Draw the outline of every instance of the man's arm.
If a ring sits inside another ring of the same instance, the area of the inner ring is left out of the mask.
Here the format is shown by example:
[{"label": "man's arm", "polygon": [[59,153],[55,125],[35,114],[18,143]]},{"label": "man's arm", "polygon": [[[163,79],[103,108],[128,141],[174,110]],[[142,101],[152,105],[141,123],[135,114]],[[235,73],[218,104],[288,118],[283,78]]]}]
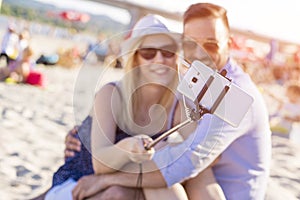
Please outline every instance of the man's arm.
[{"label": "man's arm", "polygon": [[73,199],[85,199],[83,198],[94,196],[101,193],[105,191],[112,186],[121,186],[123,189],[123,191],[130,190],[137,187],[137,186],[145,188],[157,188],[166,187],[166,184],[162,175],[159,171],[153,171],[151,172],[143,173],[142,178],[142,185],[137,185],[138,178],[140,178],[138,173],[118,172],[111,173],[107,174],[97,175],[91,175],[82,177],[77,183],[76,187],[73,189],[72,193]]},{"label": "man's arm", "polygon": [[[103,180],[103,183],[107,186],[116,185],[128,187],[137,187],[137,180],[139,176],[139,174],[137,173],[117,172],[116,173],[108,174],[101,175]],[[164,178],[160,172],[161,171],[153,171],[151,172],[143,173],[142,178],[142,183],[141,187],[146,188],[160,188],[165,187],[167,186],[165,181]]]},{"label": "man's arm", "polygon": [[204,115],[203,119],[199,122],[196,131],[187,138],[184,142],[172,147],[170,146],[156,152],[153,159],[160,170],[168,186],[169,186],[195,176],[207,167],[236,139],[247,130],[249,121],[244,119],[238,128],[234,128],[215,116],[209,115]]}]

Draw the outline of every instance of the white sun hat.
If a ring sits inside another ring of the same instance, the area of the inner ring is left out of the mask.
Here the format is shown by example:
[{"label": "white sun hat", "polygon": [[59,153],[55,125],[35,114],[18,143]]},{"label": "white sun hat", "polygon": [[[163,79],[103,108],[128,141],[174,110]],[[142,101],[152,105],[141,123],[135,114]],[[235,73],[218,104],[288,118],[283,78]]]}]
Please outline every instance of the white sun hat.
[{"label": "white sun hat", "polygon": [[174,39],[174,41],[178,43],[178,45],[179,45],[181,38],[181,33],[171,32],[169,29],[166,24],[161,21],[165,21],[166,20],[162,17],[157,15],[149,14],[140,19],[135,25],[131,31],[130,37],[121,44],[121,55],[125,55],[132,51],[135,51],[136,45],[141,39],[147,36],[160,34],[167,35]]}]

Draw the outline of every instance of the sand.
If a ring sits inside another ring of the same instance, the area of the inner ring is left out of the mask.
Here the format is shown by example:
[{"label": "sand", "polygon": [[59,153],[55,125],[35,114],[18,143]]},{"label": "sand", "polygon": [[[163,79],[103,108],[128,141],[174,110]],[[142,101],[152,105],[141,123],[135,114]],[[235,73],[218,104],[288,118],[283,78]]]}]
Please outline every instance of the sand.
[{"label": "sand", "polygon": [[[38,195],[50,187],[51,183],[52,175],[63,162],[64,139],[67,131],[82,119],[89,111],[93,96],[98,84],[98,86],[108,81],[117,79],[122,76],[120,70],[112,69],[107,70],[96,63],[90,63],[78,68],[68,69],[58,66],[47,67],[40,65],[36,67],[46,76],[46,86],[43,88],[22,84],[7,84],[3,82],[0,83],[0,186],[0,199],[29,199]],[[300,199],[300,145],[292,142],[284,135],[273,134],[272,138],[273,150],[272,152],[273,156],[271,170],[271,175],[268,190],[267,199],[274,200],[291,199]],[[34,44],[44,44],[43,48],[49,47],[51,50],[57,48],[61,43],[53,40],[49,41],[50,38],[36,37]],[[46,51],[37,45],[34,45],[38,52]],[[71,42],[66,41],[66,45]]]}]

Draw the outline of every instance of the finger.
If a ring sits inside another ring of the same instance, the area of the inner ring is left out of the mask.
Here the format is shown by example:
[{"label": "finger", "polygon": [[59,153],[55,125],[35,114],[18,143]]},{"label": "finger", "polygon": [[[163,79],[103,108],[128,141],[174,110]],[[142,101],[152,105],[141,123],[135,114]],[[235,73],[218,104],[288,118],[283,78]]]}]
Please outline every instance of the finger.
[{"label": "finger", "polygon": [[152,160],[154,153],[155,152],[151,152],[151,149],[149,153],[149,151],[145,154],[144,161],[149,160],[147,161]]},{"label": "finger", "polygon": [[146,139],[152,140],[152,138],[150,136],[146,135],[142,134],[144,135],[139,135],[135,137]]},{"label": "finger", "polygon": [[73,135],[78,133],[78,128],[80,127],[76,126],[74,127],[73,128],[70,132],[72,135],[73,133]]},{"label": "finger", "polygon": [[76,126],[72,128],[67,134],[65,138],[65,142],[66,141],[68,140],[68,136],[69,138],[71,134],[73,138],[74,136],[74,135],[78,133],[78,126]]},{"label": "finger", "polygon": [[70,137],[68,136],[73,135],[77,133],[78,131],[78,127],[76,126],[74,127],[69,131],[68,132],[66,135],[65,140],[67,140],[67,137]]},{"label": "finger", "polygon": [[144,148],[145,147],[147,147],[153,140],[150,138],[151,139],[147,138],[142,138]]},{"label": "finger", "polygon": [[79,181],[72,191],[72,198],[73,200],[77,200],[78,199],[78,195],[80,190],[80,186]]},{"label": "finger", "polygon": [[78,190],[76,192],[76,200],[84,200],[85,198],[86,197],[84,188],[80,188],[82,187],[78,188]]},{"label": "finger", "polygon": [[144,142],[143,141],[144,145],[143,143],[144,150],[143,148],[144,152],[143,152],[147,159],[150,160],[151,160],[153,156],[155,151],[153,147],[149,148],[151,149],[146,149],[144,148],[148,145]]},{"label": "finger", "polygon": [[[79,146],[76,148],[80,148],[81,144],[80,140],[79,139],[74,137],[75,136],[68,135],[65,140],[65,144],[68,150],[69,148],[68,146],[71,144],[72,145]],[[79,150],[81,149],[76,149]],[[69,147],[71,148],[73,147]]]},{"label": "finger", "polygon": [[68,142],[67,144],[66,142],[66,149],[70,151],[80,151],[81,149],[81,144],[79,143],[80,144],[72,142]]},{"label": "finger", "polygon": [[149,156],[149,159],[153,159],[152,158],[155,152],[155,149],[154,148],[150,148],[147,152]]},{"label": "finger", "polygon": [[70,135],[66,138],[69,139],[66,141],[76,144],[81,145],[81,143],[79,139],[74,136],[76,135]]},{"label": "finger", "polygon": [[65,158],[72,157],[76,156],[75,155],[74,151],[70,151],[66,149],[65,148],[64,154]]},{"label": "finger", "polygon": [[141,138],[143,142],[144,146],[145,146],[152,142],[154,140],[152,138],[147,135],[139,135],[139,138]]},{"label": "finger", "polygon": [[142,138],[143,148],[143,152],[148,152],[152,149],[153,151],[153,147],[149,148],[149,146],[153,140],[150,138],[151,139],[146,138]]},{"label": "finger", "polygon": [[141,154],[145,153],[146,149],[145,151],[145,146],[144,139],[142,138],[136,138],[139,140],[137,142],[136,153]]},{"label": "finger", "polygon": [[80,192],[78,196],[78,200],[84,200],[86,196],[84,193],[84,191]]}]

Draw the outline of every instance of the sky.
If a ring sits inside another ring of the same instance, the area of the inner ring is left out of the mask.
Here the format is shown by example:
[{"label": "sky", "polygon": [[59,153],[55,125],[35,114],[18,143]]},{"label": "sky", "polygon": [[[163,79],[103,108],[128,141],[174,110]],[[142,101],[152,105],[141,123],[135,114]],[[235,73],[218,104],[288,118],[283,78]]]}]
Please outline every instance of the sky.
[{"label": "sky", "polygon": [[[249,31],[260,34],[300,44],[300,0],[250,0],[207,0],[206,2],[214,3],[222,6],[227,9],[230,25],[234,28]],[[37,0],[39,1],[51,3],[58,6],[98,14],[108,15],[114,19],[118,19],[123,24],[129,23],[130,17],[126,11],[101,4],[84,0]],[[196,0],[125,0],[127,1],[134,2],[138,4],[163,9],[174,12],[183,12],[191,4],[202,1]]]}]

